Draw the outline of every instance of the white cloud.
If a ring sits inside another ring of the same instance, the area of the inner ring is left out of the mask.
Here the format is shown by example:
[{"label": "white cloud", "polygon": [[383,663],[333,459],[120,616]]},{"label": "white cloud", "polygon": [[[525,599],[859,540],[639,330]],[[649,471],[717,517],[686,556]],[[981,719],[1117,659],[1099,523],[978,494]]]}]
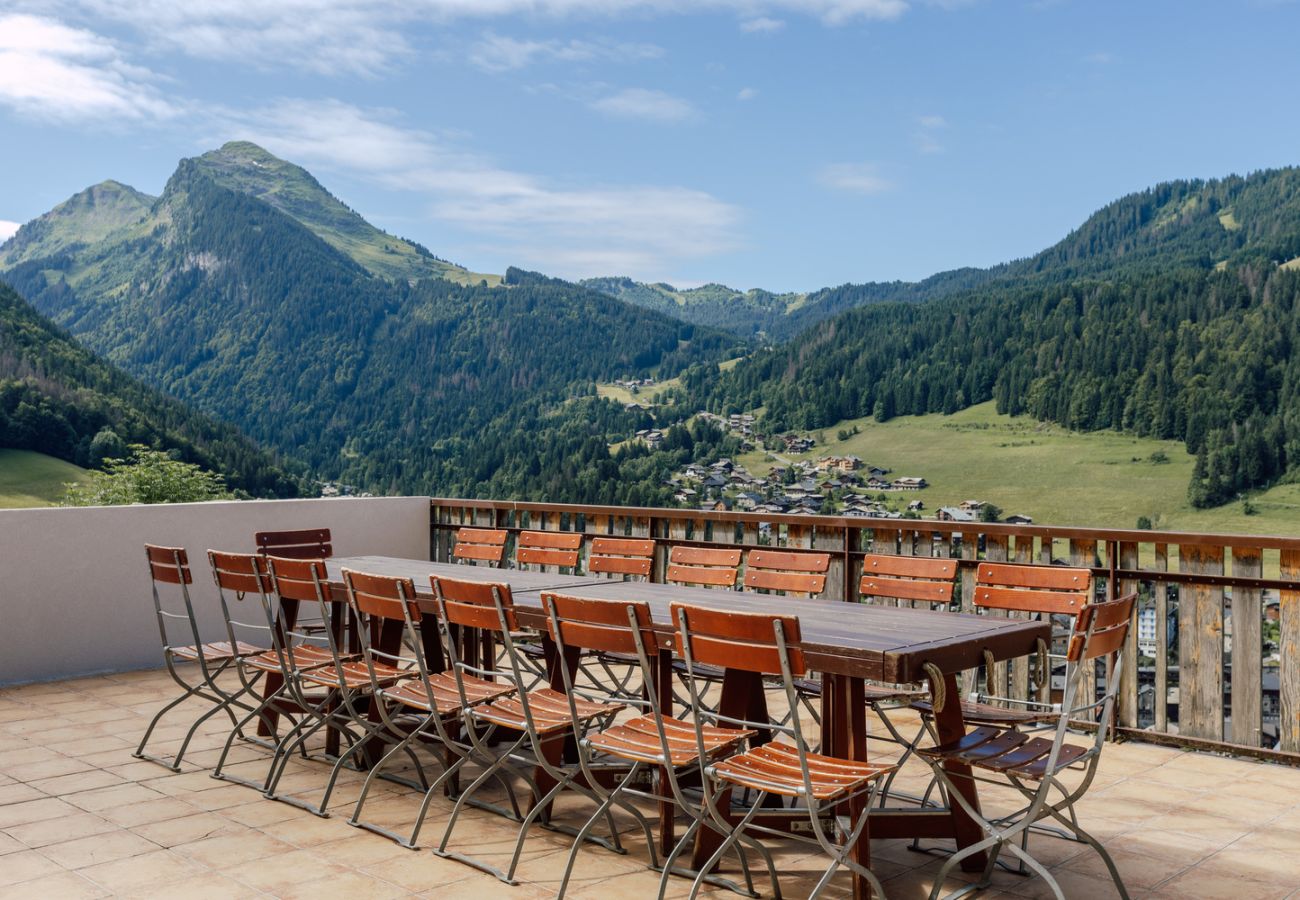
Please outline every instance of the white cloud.
[{"label": "white cloud", "polygon": [[759,93],[757,89],[750,87],[745,87],[740,90],[737,95],[737,99],[741,101],[746,101],[751,100],[757,97]]},{"label": "white cloud", "polygon": [[824,166],[817,174],[817,180],[825,187],[840,191],[867,194],[878,194],[892,189],[894,184],[879,174],[878,167],[872,163],[835,163]]},{"label": "white cloud", "polygon": [[663,123],[678,122],[694,117],[697,112],[689,101],[660,91],[641,88],[628,88],[594,101],[589,105],[594,109],[613,117],[644,120]]},{"label": "white cloud", "polygon": [[917,147],[921,153],[930,154],[942,153],[945,148],[938,138],[936,133],[947,127],[948,123],[941,115],[924,115],[917,118],[919,129],[913,136]]},{"label": "white cloud", "polygon": [[938,129],[945,128],[948,123],[942,116],[936,115],[925,115],[918,118],[918,124],[927,129]]},{"label": "white cloud", "polygon": [[15,235],[20,226],[20,223],[6,220],[0,220],[0,245]]},{"label": "white cloud", "polygon": [[782,30],[786,23],[782,20],[764,16],[754,18],[743,21],[740,26],[741,31],[748,33],[773,33]]},{"label": "white cloud", "polygon": [[749,23],[780,21],[766,13],[809,16],[833,27],[860,21],[888,21],[902,16],[910,6],[908,0],[274,0],[15,0],[25,6],[44,7],[55,1],[60,9],[98,21],[123,24],[133,28],[155,46],[174,49],[195,57],[224,60],[239,59],[264,68],[288,66],[326,74],[354,73],[375,74],[417,53],[410,39],[411,26],[468,19],[485,20],[507,17],[562,20],[579,18],[608,19],[624,15],[686,15],[704,12],[734,12]]},{"label": "white cloud", "polygon": [[565,41],[551,40],[542,41],[517,39],[488,32],[470,48],[469,62],[486,71],[500,72],[518,69],[540,62],[556,61],[563,62],[582,62],[594,60],[611,61],[623,61],[653,59],[664,56],[663,48],[653,44],[574,40]]},{"label": "white cloud", "polygon": [[705,192],[678,186],[584,184],[548,179],[500,167],[436,134],[404,128],[392,112],[363,109],[336,101],[281,100],[251,115],[236,116],[221,123],[226,136],[247,138],[308,167],[347,172],[391,189],[427,195],[432,217],[464,230],[481,243],[477,249],[496,258],[569,277],[583,277],[614,272],[655,279],[683,261],[713,256],[737,248],[738,209]]},{"label": "white cloud", "polygon": [[0,102],[30,116],[58,121],[159,119],[172,116],[178,111],[155,87],[156,76],[144,69],[129,64],[112,42],[90,31],[71,27],[55,20],[33,15],[15,14],[0,16]]},{"label": "white cloud", "polygon": [[1098,51],[1085,56],[1083,61],[1096,65],[1108,65],[1114,61],[1114,57],[1110,52],[1104,51]]}]

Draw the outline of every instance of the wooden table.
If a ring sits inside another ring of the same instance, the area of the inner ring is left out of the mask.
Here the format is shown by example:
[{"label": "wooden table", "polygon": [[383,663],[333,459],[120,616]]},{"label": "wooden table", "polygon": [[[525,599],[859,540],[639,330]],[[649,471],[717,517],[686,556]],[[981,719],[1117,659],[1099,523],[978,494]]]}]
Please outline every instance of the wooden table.
[{"label": "wooden table", "polygon": [[[430,591],[429,575],[507,583],[511,588],[520,624],[543,631],[545,626],[540,597],[545,590],[592,598],[648,602],[662,655],[671,651],[673,629],[668,606],[675,601],[728,611],[797,614],[800,622],[803,650],[808,668],[823,675],[823,752],[844,758],[867,761],[865,680],[910,684],[925,680],[924,664],[933,664],[943,673],[947,701],[935,718],[940,742],[955,740],[965,733],[957,677],[962,671],[978,667],[990,652],[996,662],[1031,654],[1039,641],[1051,639],[1049,623],[1002,618],[640,582],[625,582],[515,570],[482,568],[373,556],[329,559],[330,581],[342,581],[338,571],[344,567],[376,574],[412,577],[421,596]],[[950,809],[885,810],[873,812],[854,853],[859,862],[869,866],[869,838],[949,838],[964,847],[981,839],[979,827],[957,805]],[[729,671],[723,683],[722,713],[760,720],[767,714],[761,680],[749,673]],[[978,810],[975,782],[966,778],[953,779]],[[711,850],[707,837],[696,847],[696,864],[701,864]],[[966,871],[980,871],[986,861],[979,855],[963,861]],[[865,880],[854,878],[854,896],[868,895]],[[776,828],[790,817],[774,816],[762,823]],[[948,763],[953,774],[969,774],[969,767]]]}]

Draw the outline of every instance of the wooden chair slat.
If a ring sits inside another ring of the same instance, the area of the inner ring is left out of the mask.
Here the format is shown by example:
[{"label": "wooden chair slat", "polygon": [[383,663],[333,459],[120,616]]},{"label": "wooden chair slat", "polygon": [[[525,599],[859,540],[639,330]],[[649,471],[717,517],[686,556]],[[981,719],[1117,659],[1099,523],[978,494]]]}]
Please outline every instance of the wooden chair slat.
[{"label": "wooden chair slat", "polygon": [[525,531],[518,534],[518,547],[537,548],[546,548],[566,550],[578,550],[581,546],[584,535],[580,532],[529,531]]},{"label": "wooden chair slat", "polygon": [[329,578],[323,560],[306,560],[272,556],[267,556],[267,563],[276,592],[283,599],[306,601],[318,601],[317,584],[324,586]]},{"label": "wooden chair slat", "polygon": [[735,567],[740,564],[741,556],[741,550],[692,547],[684,546],[675,546],[671,549],[669,561],[673,564],[687,566],[702,566]]},{"label": "wooden chair slat", "polygon": [[871,575],[864,575],[860,583],[859,592],[861,597],[885,598],[907,600],[916,600],[936,604],[946,604],[951,603],[954,585],[952,581],[909,580],[904,578],[883,578]]},{"label": "wooden chair slat", "polygon": [[781,673],[780,658],[776,640],[776,627],[779,622],[787,645],[788,659],[792,675],[799,676],[806,673],[804,659],[800,646],[801,634],[797,617],[756,613],[743,613],[712,610],[672,602],[670,610],[676,628],[675,641],[678,654],[684,656],[685,650],[681,621],[684,616],[694,662],[776,676]]},{"label": "wooden chair slat", "polygon": [[864,578],[868,574],[916,579],[942,580],[951,583],[955,579],[958,568],[958,560],[927,557],[905,556],[878,554],[872,554],[865,557],[863,563]]},{"label": "wooden chair slat", "polygon": [[500,597],[501,605],[505,615],[506,627],[513,632],[518,629],[511,590],[508,584],[468,581],[430,576],[430,583],[436,597],[443,601],[448,624],[452,624],[500,632],[502,623],[496,608],[496,598]]},{"label": "wooden chair slat", "polygon": [[367,615],[404,622],[402,604],[404,597],[412,622],[420,622],[420,612],[416,599],[416,593],[413,579],[369,574],[344,568],[342,574],[349,596],[357,609]]},{"label": "wooden chair slat", "polygon": [[588,558],[587,570],[591,572],[644,576],[649,576],[653,563],[652,558],[641,558],[610,556],[596,556],[593,549],[593,555]]},{"label": "wooden chair slat", "polygon": [[273,555],[281,558],[314,559],[328,558],[333,555],[331,530],[325,528],[283,531],[256,532],[255,541],[259,552],[265,555]]},{"label": "wooden chair slat", "polygon": [[271,593],[273,588],[269,573],[263,556],[259,554],[241,554],[208,550],[208,557],[216,582],[222,589],[243,593]]},{"label": "wooden chair slat", "polygon": [[720,586],[735,586],[738,574],[737,570],[733,568],[711,568],[695,566],[669,565],[667,575],[667,580],[674,583],[686,585],[690,584]]},{"label": "wooden chair slat", "polygon": [[974,594],[974,602],[977,607],[1068,615],[1077,615],[1088,603],[1087,593],[1044,590],[1019,590],[1001,587],[990,587],[977,584]]},{"label": "wooden chair slat", "polygon": [[551,565],[561,567],[576,567],[580,551],[520,546],[516,553],[516,562],[523,564]]},{"label": "wooden chair slat", "polygon": [[489,562],[499,564],[503,561],[508,534],[505,530],[470,528],[461,528],[456,531],[453,554],[456,559]]},{"label": "wooden chair slat", "polygon": [[977,580],[980,584],[992,586],[1012,586],[1022,588],[1038,588],[1061,591],[1086,590],[1091,586],[1092,575],[1088,569],[1075,567],[1043,566],[990,563],[981,563],[978,568]]},{"label": "wooden chair slat", "polygon": [[646,539],[626,539],[602,537],[592,539],[591,548],[592,555],[606,555],[626,557],[639,557],[652,558],[655,548],[655,541]]},{"label": "wooden chair slat", "polygon": [[830,555],[826,553],[813,553],[761,550],[754,550],[749,553],[747,567],[752,568],[815,573],[826,573],[829,567]]},{"label": "wooden chair slat", "polygon": [[811,574],[799,572],[788,572],[747,569],[744,576],[744,586],[750,588],[810,594],[818,594],[824,590],[826,578],[825,574]]}]

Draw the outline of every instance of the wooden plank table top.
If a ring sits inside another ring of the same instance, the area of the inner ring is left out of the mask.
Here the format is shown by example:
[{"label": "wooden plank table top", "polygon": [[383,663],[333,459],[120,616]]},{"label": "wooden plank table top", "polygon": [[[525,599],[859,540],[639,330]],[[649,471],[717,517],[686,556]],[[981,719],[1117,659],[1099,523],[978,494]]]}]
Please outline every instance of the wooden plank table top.
[{"label": "wooden plank table top", "polygon": [[925,678],[921,665],[930,661],[946,673],[975,668],[983,662],[986,649],[999,661],[1032,654],[1039,639],[1050,640],[1050,626],[1045,622],[825,600],[644,582],[626,582],[522,570],[479,567],[377,556],[335,558],[327,561],[331,581],[341,582],[340,569],[347,568],[374,574],[413,578],[418,595],[431,596],[430,574],[470,581],[496,582],[509,584],[521,623],[536,628],[544,627],[541,611],[541,592],[552,591],[590,598],[647,602],[663,645],[668,646],[673,629],[668,606],[674,601],[735,612],[777,613],[798,616],[807,666],[816,671],[894,683],[915,683]]}]

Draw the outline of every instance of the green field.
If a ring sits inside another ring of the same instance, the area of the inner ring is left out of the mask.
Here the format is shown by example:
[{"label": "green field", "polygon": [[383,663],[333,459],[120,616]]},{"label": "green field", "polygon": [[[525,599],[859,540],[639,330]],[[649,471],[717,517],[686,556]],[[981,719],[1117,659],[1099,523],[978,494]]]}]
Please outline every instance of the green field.
[{"label": "green field", "polygon": [[0,448],[0,508],[24,508],[54,506],[65,492],[65,482],[86,480],[86,470],[69,463],[35,452]]},{"label": "green field", "polygon": [[[653,387],[639,389],[639,393],[634,395],[629,389],[612,383],[598,383],[596,387],[598,396],[624,404],[635,402],[643,406],[651,406],[656,405],[656,394],[668,389],[680,387],[681,383],[678,377],[657,382]],[[738,357],[719,363],[719,370],[726,371],[735,367],[743,357]]]},{"label": "green field", "polygon": [[[886,496],[923,500],[927,517],[940,506],[955,505],[965,499],[982,499],[1001,507],[1005,515],[1016,513],[1032,516],[1036,524],[1132,528],[1139,516],[1148,516],[1159,529],[1219,532],[1300,535],[1300,484],[1283,485],[1250,497],[1257,514],[1246,515],[1240,502],[1209,510],[1194,510],[1185,498],[1194,460],[1178,442],[1133,437],[1112,432],[1078,433],[1030,419],[998,415],[990,401],[949,416],[938,415],[901,417],[882,424],[868,418],[839,423],[814,434],[826,436],[811,453],[791,458],[812,459],[827,455],[858,455],[867,464],[892,469],[892,477],[921,476],[932,485],[923,491]],[[761,450],[739,458],[754,473],[765,474],[775,462]],[[857,426],[861,433],[836,441],[836,433]],[[1164,453],[1169,462],[1150,461],[1156,452]]]}]

